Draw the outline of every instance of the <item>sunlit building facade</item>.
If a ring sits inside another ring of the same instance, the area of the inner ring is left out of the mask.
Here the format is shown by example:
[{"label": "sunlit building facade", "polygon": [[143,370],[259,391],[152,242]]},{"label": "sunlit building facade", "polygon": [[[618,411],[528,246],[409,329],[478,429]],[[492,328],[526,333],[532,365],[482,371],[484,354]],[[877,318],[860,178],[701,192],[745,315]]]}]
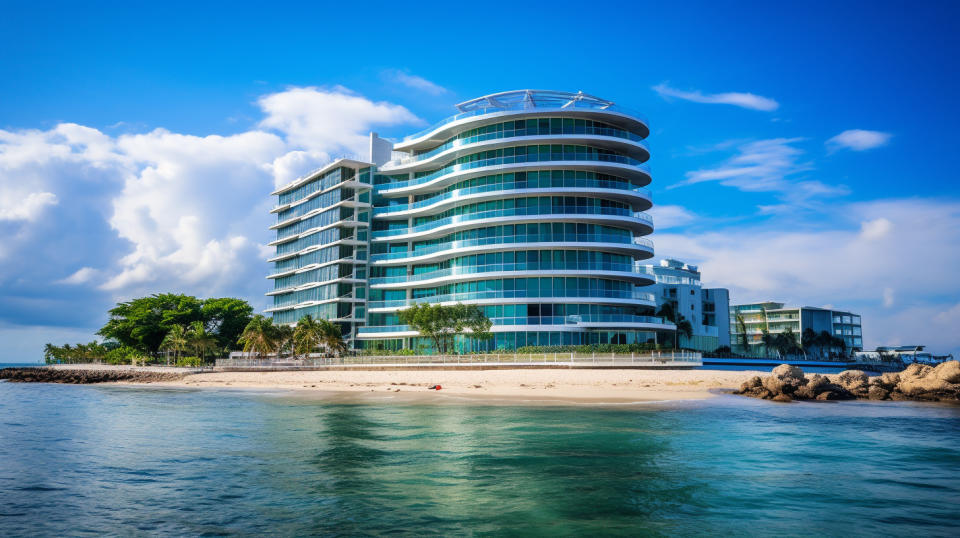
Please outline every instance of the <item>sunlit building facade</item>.
[{"label": "sunlit building facade", "polygon": [[481,341],[459,336],[456,346],[463,351],[514,349],[521,346],[652,342],[675,326],[653,316],[657,299],[647,289],[655,277],[638,263],[653,256],[652,220],[644,211],[652,207],[646,138],[650,131],[645,119],[606,100],[580,93],[522,90],[486,96],[456,105],[459,113],[394,144],[371,134],[369,162],[339,160],[274,192],[278,197],[274,266],[273,317],[279,323],[291,323],[308,313],[340,322],[355,347],[422,348],[428,344],[396,317],[398,311],[417,303],[478,304],[493,322],[493,339]]},{"label": "sunlit building facade", "polygon": [[655,284],[650,288],[656,299],[658,309],[669,304],[677,320],[683,319],[691,323],[691,335],[678,334],[678,347],[705,352],[712,352],[730,345],[729,300],[729,291],[724,288],[702,288],[700,269],[696,266],[672,259],[663,259],[657,264],[650,264],[642,266],[655,277]]},{"label": "sunlit building facade", "polygon": [[786,306],[783,302],[768,302],[734,305],[730,307],[730,338],[733,349],[744,351],[756,350],[763,347],[762,335],[765,331],[772,335],[791,332],[798,345],[802,344],[803,334],[808,328],[818,335],[825,333],[844,342],[837,350],[832,346],[823,346],[825,353],[834,352],[848,354],[863,350],[861,316],[852,312],[813,307]]}]

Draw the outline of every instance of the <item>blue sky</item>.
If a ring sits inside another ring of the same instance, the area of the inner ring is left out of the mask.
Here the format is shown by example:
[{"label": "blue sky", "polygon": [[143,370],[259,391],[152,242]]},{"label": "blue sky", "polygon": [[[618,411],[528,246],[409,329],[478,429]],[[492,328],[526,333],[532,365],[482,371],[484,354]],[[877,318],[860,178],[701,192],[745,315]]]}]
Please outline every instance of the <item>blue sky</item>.
[{"label": "blue sky", "polygon": [[36,360],[43,343],[90,340],[112,303],[144,293],[182,291],[202,295],[238,295],[263,308],[271,188],[333,157],[357,151],[367,130],[396,138],[449,115],[457,102],[491,92],[523,88],[582,90],[640,111],[651,120],[657,253],[701,264],[707,285],[730,287],[734,302],[768,299],[862,311],[866,346],[921,342],[940,352],[960,352],[960,286],[953,274],[960,260],[960,198],[955,176],[958,115],[957,96],[958,7],[950,3],[806,2],[790,8],[770,2],[609,3],[592,7],[581,3],[402,6],[391,4],[251,6],[171,2],[155,5],[4,2],[0,22],[0,229],[0,361]]}]

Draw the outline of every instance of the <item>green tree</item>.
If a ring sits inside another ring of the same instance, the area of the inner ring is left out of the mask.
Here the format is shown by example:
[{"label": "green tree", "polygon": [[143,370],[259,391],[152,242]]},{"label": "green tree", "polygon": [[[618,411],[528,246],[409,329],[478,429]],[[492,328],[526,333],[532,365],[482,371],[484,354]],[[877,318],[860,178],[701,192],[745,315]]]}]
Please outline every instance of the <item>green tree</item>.
[{"label": "green tree", "polygon": [[182,325],[174,325],[167,334],[161,344],[161,348],[166,351],[170,351],[174,353],[174,361],[179,360],[181,352],[188,347],[189,341],[187,331]]},{"label": "green tree", "polygon": [[273,319],[257,314],[247,324],[238,339],[238,343],[243,346],[243,350],[246,354],[252,352],[258,355],[265,355],[276,351],[281,336],[277,326],[273,323]]},{"label": "green tree", "polygon": [[191,324],[187,334],[187,346],[204,362],[206,355],[217,348],[217,341],[216,336],[206,330],[204,323],[200,321],[195,321]]},{"label": "green tree", "polygon": [[676,313],[671,303],[667,302],[660,306],[658,310],[655,315],[668,321],[672,323],[676,323]]},{"label": "green tree", "polygon": [[234,298],[211,298],[203,301],[201,309],[202,319],[211,332],[216,335],[219,348],[229,348],[235,344],[252,317],[253,309],[247,301]]},{"label": "green tree", "polygon": [[741,341],[744,354],[749,351],[748,346],[748,338],[747,329],[743,315],[740,313],[736,313],[736,321],[741,337]]},{"label": "green tree", "polygon": [[764,347],[764,354],[769,354],[770,349],[772,348],[775,341],[775,337],[771,334],[765,325],[761,330],[761,341]]},{"label": "green tree", "polygon": [[282,324],[280,325],[275,325],[276,329],[276,341],[274,351],[277,355],[278,358],[285,354],[294,354],[294,338],[295,328],[289,325]]},{"label": "green tree", "polygon": [[341,326],[326,319],[319,319],[318,322],[320,326],[320,344],[331,354],[335,356],[339,356],[347,351],[348,347],[347,343],[343,339]]},{"label": "green tree", "polygon": [[316,320],[310,315],[306,315],[298,321],[293,333],[293,352],[297,355],[307,355],[319,347],[322,339],[322,335],[323,327],[319,321],[330,323],[325,320]]},{"label": "green tree", "polygon": [[808,327],[809,328],[804,329],[801,335],[801,346],[804,350],[811,353],[813,348],[817,347],[818,337],[817,333],[813,329]]},{"label": "green tree", "polygon": [[[693,328],[691,323],[685,317],[681,315],[679,320],[676,324],[676,334],[678,335],[683,334],[689,341],[692,337],[693,333]],[[679,347],[678,342],[679,341],[675,341],[674,347],[677,348]]]},{"label": "green tree", "polygon": [[481,309],[475,305],[464,305],[459,303],[452,306],[433,305],[428,303],[418,303],[397,313],[399,320],[416,330],[423,336],[433,341],[436,351],[442,354],[447,353],[456,334],[462,333],[468,328],[475,333],[474,337],[481,339],[490,338],[490,322],[483,313]]},{"label": "green tree", "polygon": [[453,307],[453,316],[460,321],[465,329],[469,329],[471,337],[479,341],[483,341],[488,340],[493,337],[491,330],[492,326],[492,322],[483,312],[481,308],[475,305],[464,305],[459,303]]},{"label": "green tree", "polygon": [[157,353],[165,336],[174,325],[189,325],[196,321],[203,321],[202,304],[197,298],[181,294],[156,294],[148,297],[144,297],[121,303],[109,311],[110,317],[105,326],[99,330],[97,334],[138,350],[145,353]]}]

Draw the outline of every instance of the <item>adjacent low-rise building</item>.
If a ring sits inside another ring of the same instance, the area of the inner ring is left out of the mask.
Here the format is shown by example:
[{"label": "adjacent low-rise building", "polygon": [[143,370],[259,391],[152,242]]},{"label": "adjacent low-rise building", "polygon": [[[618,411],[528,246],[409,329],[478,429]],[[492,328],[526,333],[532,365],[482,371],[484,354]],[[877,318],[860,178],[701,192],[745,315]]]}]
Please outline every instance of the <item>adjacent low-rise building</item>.
[{"label": "adjacent low-rise building", "polygon": [[[792,333],[798,346],[812,349],[804,349],[809,355],[811,351],[821,355],[840,354],[847,355],[863,349],[862,338],[861,316],[852,312],[805,306],[787,306],[783,303],[770,301],[766,302],[735,305],[730,307],[730,322],[732,347],[740,351],[758,351],[764,348],[763,336],[764,330],[772,335],[776,335],[788,332]],[[803,334],[808,328],[819,337],[825,332],[833,338],[834,342],[826,342],[821,338],[803,345]]]},{"label": "adjacent low-rise building", "polygon": [[724,288],[703,288],[701,284],[701,274],[698,267],[672,259],[665,259],[656,264],[646,264],[641,267],[655,278],[655,284],[647,289],[653,292],[659,309],[668,304],[676,314],[676,321],[687,320],[691,324],[692,334],[688,337],[682,333],[677,335],[679,346],[710,353],[730,343],[729,291]]}]

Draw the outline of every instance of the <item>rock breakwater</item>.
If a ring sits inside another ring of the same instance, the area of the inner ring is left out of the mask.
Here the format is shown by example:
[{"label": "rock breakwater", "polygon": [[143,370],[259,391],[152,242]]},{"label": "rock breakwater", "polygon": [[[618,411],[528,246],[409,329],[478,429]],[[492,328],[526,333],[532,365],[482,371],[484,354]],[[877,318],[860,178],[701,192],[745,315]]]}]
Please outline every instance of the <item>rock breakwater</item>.
[{"label": "rock breakwater", "polygon": [[39,383],[88,384],[115,382],[145,383],[180,380],[185,373],[127,370],[68,369],[59,369],[39,367],[33,368],[10,368],[0,369],[0,379],[4,379],[10,382]]},{"label": "rock breakwater", "polygon": [[782,402],[797,400],[850,400],[855,399],[890,400],[960,401],[960,361],[946,361],[934,367],[913,363],[900,373],[885,373],[880,376],[870,377],[864,372],[857,370],[849,370],[830,376],[815,374],[807,377],[800,367],[785,364],[778,366],[766,377],[755,376],[742,384],[736,394]]}]

